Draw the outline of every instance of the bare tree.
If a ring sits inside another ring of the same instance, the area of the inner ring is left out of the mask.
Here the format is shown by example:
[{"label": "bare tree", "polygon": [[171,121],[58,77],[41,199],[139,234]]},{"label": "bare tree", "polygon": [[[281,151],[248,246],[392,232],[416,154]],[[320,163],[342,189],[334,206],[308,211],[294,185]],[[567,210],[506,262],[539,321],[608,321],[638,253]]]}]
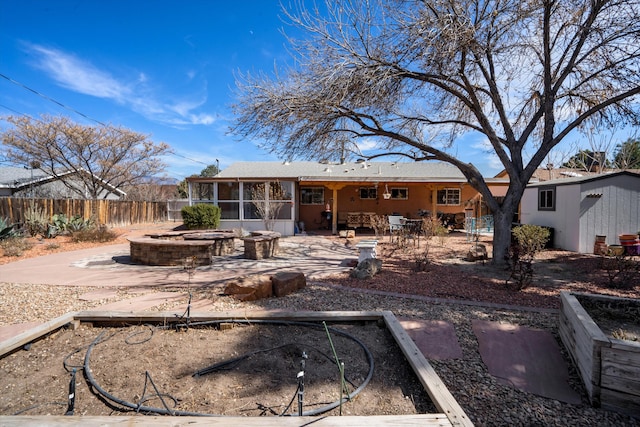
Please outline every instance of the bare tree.
[{"label": "bare tree", "polygon": [[145,181],[134,185],[126,186],[122,188],[126,193],[125,200],[140,201],[167,201],[178,197],[178,190],[176,185],[164,184],[160,182],[149,181]]},{"label": "bare tree", "polygon": [[[331,0],[320,8],[308,9],[298,0],[294,8],[284,12],[293,25],[309,34],[307,39],[290,41],[297,66],[272,78],[262,75],[243,75],[238,77],[238,100],[234,107],[237,118],[233,130],[240,135],[266,141],[266,147],[285,158],[339,159],[347,134],[356,145],[358,138],[376,138],[381,152],[405,155],[414,160],[439,160],[456,166],[482,195],[495,216],[494,261],[503,262],[510,242],[510,227],[528,179],[553,148],[574,131],[586,128],[607,128],[619,122],[638,123],[637,95],[640,91],[640,0],[490,0],[486,1],[470,0]],[[492,195],[478,168],[455,157],[453,146],[465,132],[485,135],[510,178],[509,188],[501,203]]]},{"label": "bare tree", "polygon": [[[263,220],[266,230],[273,231],[275,221],[278,217],[283,205],[283,200],[287,200],[291,197],[286,189],[281,183],[276,181],[256,184],[251,187],[251,197],[252,203],[255,208],[257,213]],[[265,185],[268,185],[268,195],[265,189]]]},{"label": "bare tree", "polygon": [[41,170],[55,177],[68,188],[82,198],[96,199],[106,194],[105,189],[113,190],[145,181],[151,176],[164,172],[166,166],[159,157],[169,152],[169,146],[164,143],[154,143],[145,135],[114,126],[85,126],[74,123],[69,118],[47,116],[37,119],[24,116],[10,116],[3,119],[14,126],[2,132],[2,142],[6,148],[5,154],[13,163],[25,165],[36,165]]}]

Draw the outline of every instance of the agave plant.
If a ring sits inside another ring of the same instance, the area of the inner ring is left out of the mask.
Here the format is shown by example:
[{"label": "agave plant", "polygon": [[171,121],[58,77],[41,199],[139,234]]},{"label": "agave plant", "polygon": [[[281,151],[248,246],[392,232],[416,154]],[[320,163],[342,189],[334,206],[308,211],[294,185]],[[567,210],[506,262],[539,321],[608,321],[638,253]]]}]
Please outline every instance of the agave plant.
[{"label": "agave plant", "polygon": [[8,239],[8,238],[20,236],[20,232],[16,229],[18,224],[9,224],[9,220],[5,218],[0,217],[0,240]]}]

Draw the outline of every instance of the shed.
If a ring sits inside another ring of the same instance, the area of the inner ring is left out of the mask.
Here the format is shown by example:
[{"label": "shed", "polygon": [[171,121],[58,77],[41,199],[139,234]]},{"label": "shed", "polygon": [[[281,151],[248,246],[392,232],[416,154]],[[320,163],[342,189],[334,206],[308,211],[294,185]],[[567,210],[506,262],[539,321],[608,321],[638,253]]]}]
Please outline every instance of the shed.
[{"label": "shed", "polygon": [[622,234],[637,234],[640,230],[640,174],[624,171],[593,176],[567,178],[529,184],[525,190],[521,202],[521,223],[551,227],[554,229],[554,243],[556,248],[582,253],[593,253],[596,236],[606,236],[607,245],[619,244],[618,236]]}]

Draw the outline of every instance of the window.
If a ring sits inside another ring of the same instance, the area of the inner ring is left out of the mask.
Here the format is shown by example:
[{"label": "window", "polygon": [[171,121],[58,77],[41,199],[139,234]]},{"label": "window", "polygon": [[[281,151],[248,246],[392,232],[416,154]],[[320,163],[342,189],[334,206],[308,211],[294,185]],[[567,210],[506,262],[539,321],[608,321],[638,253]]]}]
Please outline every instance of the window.
[{"label": "window", "polygon": [[[214,202],[214,183],[198,183],[193,187],[195,200],[213,203],[217,201],[217,205],[221,210],[221,219],[225,220],[262,219],[262,215],[265,211],[269,215],[279,219],[291,219],[293,215],[293,199],[294,183],[290,181],[282,182],[230,182],[216,182],[216,198]],[[195,199],[196,195],[201,199]]]},{"label": "window", "polygon": [[221,182],[217,184],[218,186],[218,205],[221,210],[221,219],[228,220],[236,220],[240,219],[240,184],[237,182]]},{"label": "window", "polygon": [[213,200],[213,183],[195,183],[194,187],[194,193],[192,197],[196,200]]},{"label": "window", "polygon": [[438,190],[437,193],[437,205],[460,205],[460,189],[452,188],[446,188],[448,189]]},{"label": "window", "polygon": [[324,204],[324,188],[320,187],[310,187],[306,188],[300,188],[300,203],[304,205],[320,205]]},{"label": "window", "polygon": [[219,202],[218,205],[221,211],[221,219],[228,220],[236,220],[240,218],[239,209],[239,202]]},{"label": "window", "polygon": [[235,201],[239,200],[239,182],[222,182],[218,184],[218,200],[235,200]]},{"label": "window", "polygon": [[266,218],[288,219],[292,219],[292,204],[293,182],[245,182],[243,185],[243,219],[262,219],[264,215]]},{"label": "window", "polygon": [[551,211],[555,210],[555,188],[540,188],[538,191],[538,210],[542,211],[546,210]]},{"label": "window", "polygon": [[391,199],[407,200],[408,198],[408,189],[406,188],[391,188]]},{"label": "window", "polygon": [[360,193],[360,199],[376,199],[377,197],[377,188],[373,187],[360,187],[359,191]]}]

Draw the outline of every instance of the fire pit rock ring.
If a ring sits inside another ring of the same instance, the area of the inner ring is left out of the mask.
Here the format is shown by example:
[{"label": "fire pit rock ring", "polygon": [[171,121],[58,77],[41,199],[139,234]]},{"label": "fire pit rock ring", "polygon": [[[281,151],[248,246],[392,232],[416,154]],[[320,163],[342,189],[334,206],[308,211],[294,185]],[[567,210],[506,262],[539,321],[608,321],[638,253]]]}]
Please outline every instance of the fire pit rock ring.
[{"label": "fire pit rock ring", "polygon": [[130,255],[132,263],[155,266],[172,266],[183,265],[187,259],[193,260],[194,265],[200,266],[205,265],[210,265],[212,256],[232,255],[235,250],[235,235],[233,231],[219,230],[189,230],[147,234],[143,237],[129,238],[130,246]]}]

